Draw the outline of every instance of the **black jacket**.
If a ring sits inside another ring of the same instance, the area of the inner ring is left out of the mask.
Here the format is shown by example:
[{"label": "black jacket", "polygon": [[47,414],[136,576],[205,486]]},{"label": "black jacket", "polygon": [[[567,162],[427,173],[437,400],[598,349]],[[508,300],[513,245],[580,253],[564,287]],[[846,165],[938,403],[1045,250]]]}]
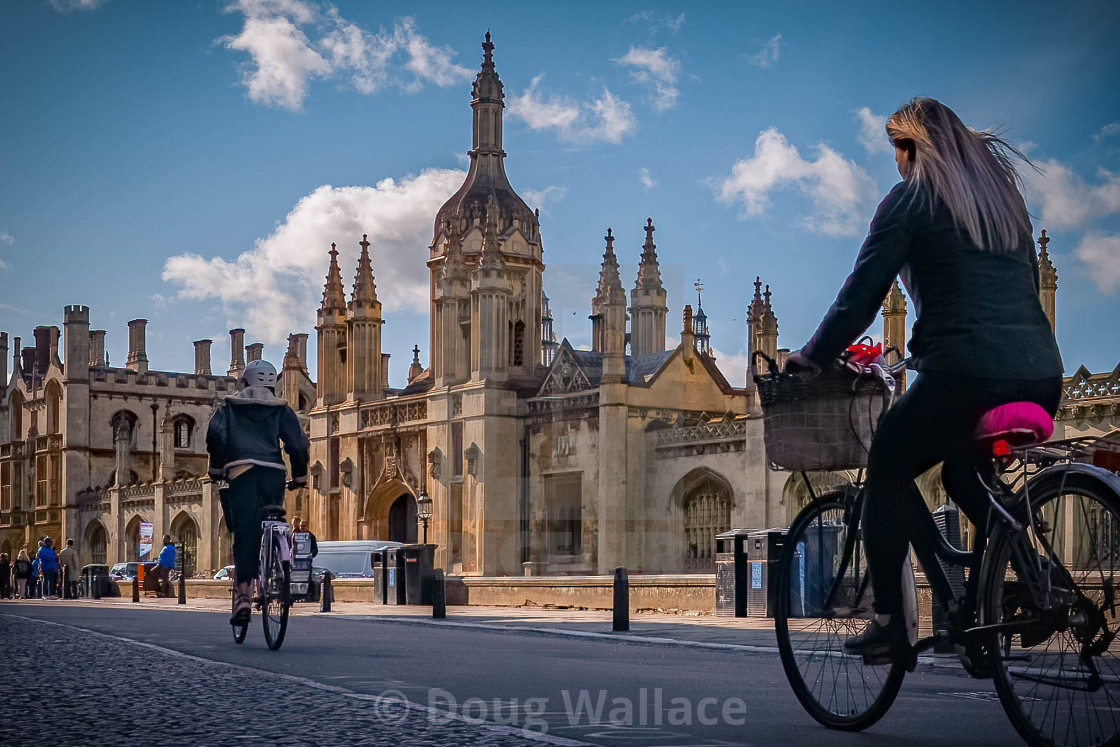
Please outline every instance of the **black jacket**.
[{"label": "black jacket", "polygon": [[984,251],[957,229],[947,208],[938,200],[932,214],[922,196],[912,200],[905,181],[895,186],[881,202],[852,271],[831,308],[802,352],[817,365],[826,366],[873,322],[896,276],[901,275],[916,313],[909,348],[919,371],[932,371],[990,379],[1037,380],[1061,376],[1062,366],[1055,338],[1040,302],[1037,258],[1031,237],[1025,234],[1013,251]]},{"label": "black jacket", "polygon": [[227,475],[230,468],[242,465],[254,465],[285,470],[280,447],[281,440],[289,456],[293,482],[306,483],[308,468],[309,442],[295,414],[285,401],[276,397],[265,387],[249,387],[241,392],[228,396],[211,419],[207,434],[207,447],[210,457],[209,475],[216,480]]}]

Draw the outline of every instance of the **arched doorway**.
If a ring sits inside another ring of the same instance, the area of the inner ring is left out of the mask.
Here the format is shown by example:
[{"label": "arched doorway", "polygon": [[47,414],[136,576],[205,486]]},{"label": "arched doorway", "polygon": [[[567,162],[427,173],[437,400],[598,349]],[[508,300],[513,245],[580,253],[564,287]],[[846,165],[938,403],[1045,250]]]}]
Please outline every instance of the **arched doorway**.
[{"label": "arched doorway", "polygon": [[198,530],[197,526],[191,517],[185,513],[181,513],[172,524],[172,540],[175,544],[177,552],[181,550],[182,554],[181,563],[182,572],[189,578],[193,577],[196,567]]},{"label": "arched doorway", "polygon": [[707,468],[693,469],[679,481],[673,492],[674,502],[682,510],[682,523],[681,528],[684,553],[682,563],[684,572],[710,573],[715,571],[716,535],[731,529],[732,490],[729,482],[721,475]]},{"label": "arched doorway", "polygon": [[407,543],[417,543],[417,508],[415,499],[410,494],[403,494],[394,501],[389,510],[389,540]]},{"label": "arched doorway", "polygon": [[87,531],[87,536],[86,545],[89,549],[90,555],[89,563],[104,564],[107,562],[107,534],[105,528],[98,522],[94,522]]},{"label": "arched doorway", "polygon": [[126,530],[126,546],[124,556],[127,561],[135,562],[140,560],[139,555],[140,527],[141,520],[138,516],[132,519],[129,523]]}]

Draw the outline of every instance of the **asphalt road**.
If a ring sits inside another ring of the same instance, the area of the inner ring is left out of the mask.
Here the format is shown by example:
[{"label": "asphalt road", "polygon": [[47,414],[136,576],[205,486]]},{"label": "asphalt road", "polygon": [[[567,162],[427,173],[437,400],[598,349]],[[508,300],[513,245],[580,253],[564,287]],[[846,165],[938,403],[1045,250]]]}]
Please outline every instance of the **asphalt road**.
[{"label": "asphalt road", "polygon": [[11,602],[0,605],[0,644],[5,652],[0,678],[0,745],[99,744],[480,745],[542,744],[665,747],[672,745],[954,745],[1020,745],[988,682],[970,679],[957,667],[925,664],[908,677],[889,715],[860,735],[828,731],[807,716],[793,697],[775,653],[480,629],[358,617],[293,617],[282,650],[268,651],[256,616],[245,645],[234,645],[225,615],[175,610],[83,607]]}]

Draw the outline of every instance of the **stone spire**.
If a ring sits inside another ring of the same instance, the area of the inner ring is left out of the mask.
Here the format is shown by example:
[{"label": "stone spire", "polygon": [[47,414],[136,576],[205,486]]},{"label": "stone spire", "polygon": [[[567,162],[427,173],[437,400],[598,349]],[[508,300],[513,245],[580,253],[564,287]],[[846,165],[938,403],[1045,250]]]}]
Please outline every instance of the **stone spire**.
[{"label": "stone spire", "polygon": [[415,345],[413,349],[414,356],[408,372],[408,380],[410,383],[423,372],[423,367],[419,359],[420,350],[418,345]]},{"label": "stone spire", "polygon": [[492,269],[501,269],[503,262],[499,239],[499,210],[497,201],[494,195],[490,195],[486,206],[483,239],[479,262],[481,267]]},{"label": "stone spire", "polygon": [[646,237],[638,270],[637,282],[631,293],[631,351],[633,355],[643,355],[663,352],[665,348],[665,327],[667,310],[666,293],[662,284],[655,245],[653,239],[655,228],[650,217],[645,227]]},{"label": "stone spire", "polygon": [[541,332],[542,348],[541,361],[544,366],[551,366],[555,358],[555,354],[559,344],[556,339],[553,326],[554,320],[552,316],[549,299],[542,289],[542,323]]},{"label": "stone spire", "polygon": [[1048,253],[1048,244],[1050,240],[1044,228],[1037,240],[1040,247],[1040,253],[1038,258],[1039,272],[1039,291],[1041,304],[1051,325],[1052,331],[1056,331],[1056,293],[1058,276]]},{"label": "stone spire", "polygon": [[747,312],[748,334],[748,350],[749,372],[756,373],[760,364],[755,361],[754,353],[759,350],[772,360],[777,360],[777,346],[778,324],[771,305],[771,292],[768,284],[763,294],[760,277],[756,277],[754,284],[754,296]]},{"label": "stone spire", "polygon": [[885,356],[886,360],[889,364],[897,363],[905,354],[906,315],[907,311],[906,300],[897,278],[893,283],[882,304],[883,330],[883,343],[884,353],[889,348],[893,347],[898,350]]},{"label": "stone spire", "polygon": [[325,312],[336,311],[340,312],[345,311],[346,307],[345,293],[338,261],[338,253],[335,243],[331,243],[330,260],[320,311]]},{"label": "stone spire", "polygon": [[592,301],[592,313],[593,331],[592,349],[598,352],[624,352],[625,344],[626,298],[619,271],[619,267],[613,246],[614,239],[612,231],[609,227],[604,238],[606,243],[596,295]]},{"label": "stone spire", "polygon": [[367,235],[363,233],[363,239],[360,243],[361,251],[354,283],[351,304],[369,308],[377,304],[376,288],[369,251],[370,243],[367,239]]}]

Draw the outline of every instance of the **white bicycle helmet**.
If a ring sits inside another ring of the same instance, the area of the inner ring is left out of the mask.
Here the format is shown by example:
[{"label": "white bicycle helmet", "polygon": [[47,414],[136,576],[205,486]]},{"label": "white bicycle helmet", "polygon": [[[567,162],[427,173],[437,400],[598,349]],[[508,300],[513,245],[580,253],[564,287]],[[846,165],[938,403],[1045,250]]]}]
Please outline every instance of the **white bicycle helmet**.
[{"label": "white bicycle helmet", "polygon": [[277,380],[277,372],[274,366],[266,360],[255,360],[248,363],[245,367],[242,376],[248,386],[254,386],[275,387]]}]

